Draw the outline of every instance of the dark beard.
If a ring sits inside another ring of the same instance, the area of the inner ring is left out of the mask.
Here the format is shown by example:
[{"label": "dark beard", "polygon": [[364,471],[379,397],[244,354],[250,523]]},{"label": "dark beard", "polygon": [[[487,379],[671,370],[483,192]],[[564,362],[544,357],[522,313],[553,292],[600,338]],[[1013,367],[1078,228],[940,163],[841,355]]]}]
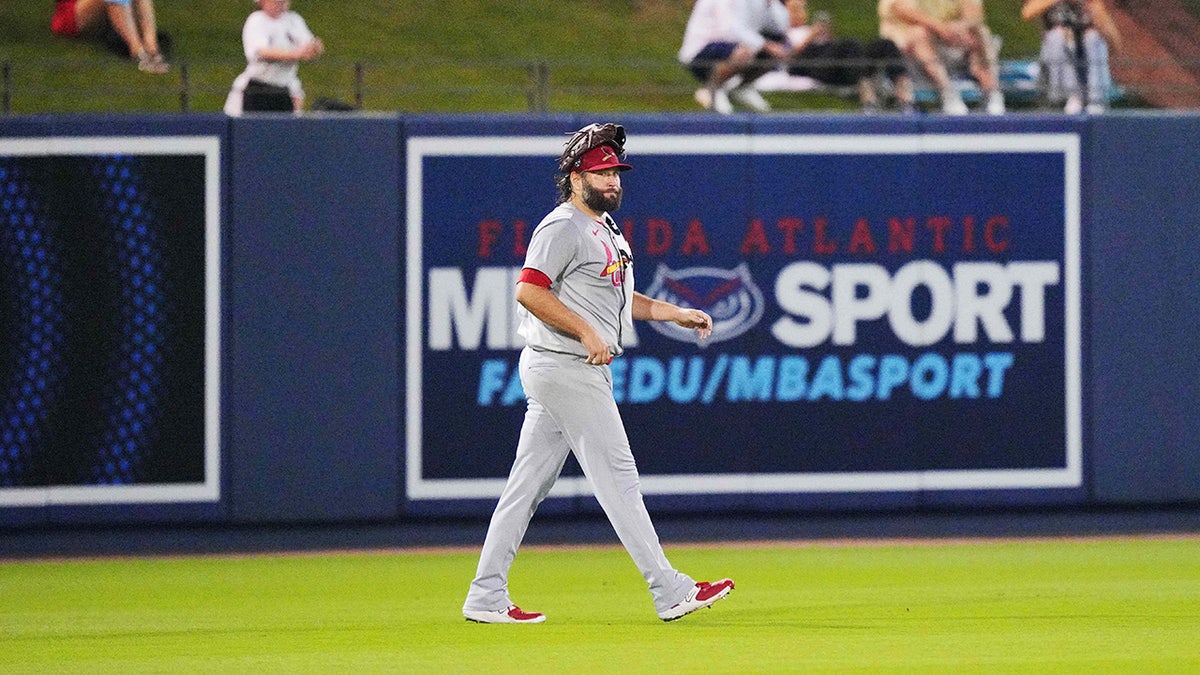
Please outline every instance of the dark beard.
[{"label": "dark beard", "polygon": [[585,181],[582,190],[582,200],[584,204],[597,213],[607,212],[611,212],[616,210],[620,207],[623,191],[618,189],[614,197],[608,197],[602,192],[592,189]]}]

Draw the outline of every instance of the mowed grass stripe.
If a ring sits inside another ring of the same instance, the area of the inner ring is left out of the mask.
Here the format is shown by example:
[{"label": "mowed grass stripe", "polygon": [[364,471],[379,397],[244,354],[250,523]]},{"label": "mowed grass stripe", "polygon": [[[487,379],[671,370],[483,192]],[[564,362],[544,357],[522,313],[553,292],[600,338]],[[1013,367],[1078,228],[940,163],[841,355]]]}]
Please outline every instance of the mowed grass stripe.
[{"label": "mowed grass stripe", "polygon": [[510,586],[518,604],[548,614],[548,623],[536,626],[484,626],[463,622],[459,609],[477,559],[475,551],[46,561],[0,563],[0,670],[7,672],[327,672],[450,672],[526,669],[571,672],[806,672],[850,669],[1034,672],[1130,671],[1179,672],[1200,668],[1200,541],[1190,538],[894,543],[883,545],[727,545],[666,547],[674,565],[699,578],[735,577],[738,589],[713,608],[668,625],[656,619],[644,583],[622,549],[532,547],[519,553]]}]

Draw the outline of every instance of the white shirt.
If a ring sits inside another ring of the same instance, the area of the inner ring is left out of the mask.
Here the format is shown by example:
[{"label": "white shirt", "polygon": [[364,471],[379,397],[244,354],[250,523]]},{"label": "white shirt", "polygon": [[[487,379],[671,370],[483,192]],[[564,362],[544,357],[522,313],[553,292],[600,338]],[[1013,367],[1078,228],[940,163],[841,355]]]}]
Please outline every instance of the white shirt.
[{"label": "white shirt", "polygon": [[678,58],[684,64],[689,64],[706,45],[716,42],[731,42],[746,46],[756,53],[761,50],[766,41],[761,33],[766,32],[785,34],[789,24],[786,7],[777,0],[697,0],[687,24]]},{"label": "white shirt", "polygon": [[295,49],[312,41],[314,36],[300,15],[289,10],[277,18],[270,17],[266,12],[260,10],[252,13],[244,24],[242,36],[244,50],[248,66],[235,80],[224,110],[229,115],[241,115],[242,93],[251,79],[270,84],[287,87],[292,96],[302,98],[304,94],[298,75],[298,61],[267,61],[258,55],[259,51],[266,48]]}]

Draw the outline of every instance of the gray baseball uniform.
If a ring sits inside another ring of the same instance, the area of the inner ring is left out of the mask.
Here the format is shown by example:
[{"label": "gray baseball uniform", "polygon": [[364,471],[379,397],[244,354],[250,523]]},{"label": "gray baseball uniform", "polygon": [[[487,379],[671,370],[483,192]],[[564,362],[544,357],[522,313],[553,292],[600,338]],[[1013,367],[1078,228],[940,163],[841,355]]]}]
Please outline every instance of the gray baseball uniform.
[{"label": "gray baseball uniform", "polygon": [[[534,512],[553,486],[570,451],[574,454],[615,531],[649,585],[656,611],[662,612],[683,600],[697,582],[669,565],[642,499],[635,462],[613,395],[611,368],[584,363],[588,353],[579,340],[547,325],[527,311],[519,331],[528,343],[520,355],[519,370],[528,405],[510,475],[490,522],[476,574],[464,603],[464,610],[501,610],[513,604],[507,592],[508,572]],[[586,320],[619,356],[623,337],[632,331],[633,278],[628,244],[607,214],[597,221],[568,202],[557,207],[534,229],[524,266],[539,271],[551,280],[550,290],[571,310]]]}]

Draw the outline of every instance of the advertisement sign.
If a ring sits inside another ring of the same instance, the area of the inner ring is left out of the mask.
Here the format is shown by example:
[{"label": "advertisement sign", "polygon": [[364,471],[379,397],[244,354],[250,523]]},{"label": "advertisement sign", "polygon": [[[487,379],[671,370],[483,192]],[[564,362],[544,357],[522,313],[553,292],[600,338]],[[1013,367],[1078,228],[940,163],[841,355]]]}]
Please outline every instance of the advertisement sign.
[{"label": "advertisement sign", "polygon": [[215,137],[67,137],[32,139],[0,139],[0,337],[0,506],[25,506],[216,501],[219,497],[219,178],[219,140]]},{"label": "advertisement sign", "polygon": [[[714,334],[704,343],[675,325],[640,322],[625,354],[611,363],[615,390],[647,495],[896,491],[1075,487],[1081,485],[1080,144],[1076,134],[638,135],[631,129],[624,203],[613,215],[632,247],[637,291],[712,314]],[[520,348],[513,290],[533,228],[554,205],[554,163],[565,139],[558,137],[423,136],[409,138],[407,159],[406,348],[407,495],[413,500],[497,497],[511,463],[525,404],[516,366]],[[590,493],[578,473],[561,478],[552,497]]]}]

